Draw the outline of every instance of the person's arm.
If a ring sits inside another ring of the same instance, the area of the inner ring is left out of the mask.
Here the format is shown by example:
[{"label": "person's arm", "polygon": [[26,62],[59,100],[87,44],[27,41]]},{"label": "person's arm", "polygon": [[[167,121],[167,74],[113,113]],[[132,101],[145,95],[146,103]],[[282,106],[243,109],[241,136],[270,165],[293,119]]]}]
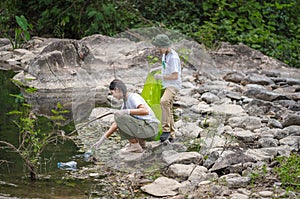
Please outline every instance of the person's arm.
[{"label": "person's arm", "polygon": [[170,75],[164,75],[162,78],[165,80],[177,80],[178,78],[178,72],[173,72],[175,73],[171,73]]},{"label": "person's arm", "polygon": [[161,66],[153,68],[150,69],[150,73],[157,71],[161,69]]},{"label": "person's arm", "polygon": [[181,69],[180,65],[180,61],[179,59],[175,59],[173,58],[171,59],[169,64],[172,69],[172,70],[171,74],[165,75],[162,77],[164,81],[165,80],[177,80],[179,77],[179,72]]},{"label": "person's arm", "polygon": [[171,75],[167,75],[155,74],[154,77],[155,79],[168,80],[177,80],[178,78],[178,72],[174,72],[174,73],[169,74]]},{"label": "person's arm", "polygon": [[91,148],[99,149],[98,148],[99,146],[103,144],[101,143],[104,143],[107,138],[111,136],[117,129],[117,124],[115,121],[110,127],[108,131],[102,135],[100,139],[96,143],[91,146]]},{"label": "person's arm", "polygon": [[117,132],[117,127],[118,129],[117,124],[115,121],[110,127],[105,134],[106,138],[110,137],[116,130]]},{"label": "person's arm", "polygon": [[149,113],[148,109],[144,106],[146,105],[141,104],[139,105],[138,105],[137,109],[131,109],[129,110],[131,115],[148,115]]}]

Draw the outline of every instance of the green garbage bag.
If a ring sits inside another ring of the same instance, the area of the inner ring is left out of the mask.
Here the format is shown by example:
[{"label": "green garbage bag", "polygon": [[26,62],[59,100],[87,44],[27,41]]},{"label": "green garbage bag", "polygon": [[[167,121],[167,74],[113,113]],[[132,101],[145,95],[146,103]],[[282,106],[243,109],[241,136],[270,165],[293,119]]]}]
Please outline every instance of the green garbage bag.
[{"label": "green garbage bag", "polygon": [[[147,78],[142,91],[141,95],[145,100],[151,108],[155,114],[158,120],[162,121],[162,112],[160,104],[161,95],[162,89],[162,85],[161,80],[157,80],[154,78],[154,74],[157,74],[161,72],[159,71],[156,72],[148,73]],[[159,140],[160,136],[162,132],[162,127],[160,123],[159,128],[159,130],[158,135],[155,140]]]}]

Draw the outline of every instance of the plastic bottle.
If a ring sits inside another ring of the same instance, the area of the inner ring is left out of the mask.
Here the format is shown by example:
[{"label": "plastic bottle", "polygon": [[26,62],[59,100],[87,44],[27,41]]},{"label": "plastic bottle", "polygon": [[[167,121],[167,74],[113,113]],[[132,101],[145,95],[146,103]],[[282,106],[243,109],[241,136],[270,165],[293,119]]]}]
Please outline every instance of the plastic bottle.
[{"label": "plastic bottle", "polygon": [[57,167],[64,170],[70,170],[75,171],[77,168],[77,162],[73,161],[69,161],[71,162],[62,163],[64,162],[59,162],[57,163]]},{"label": "plastic bottle", "polygon": [[87,162],[89,162],[92,155],[92,151],[90,150],[89,150],[85,152],[83,156],[84,156],[84,160]]}]

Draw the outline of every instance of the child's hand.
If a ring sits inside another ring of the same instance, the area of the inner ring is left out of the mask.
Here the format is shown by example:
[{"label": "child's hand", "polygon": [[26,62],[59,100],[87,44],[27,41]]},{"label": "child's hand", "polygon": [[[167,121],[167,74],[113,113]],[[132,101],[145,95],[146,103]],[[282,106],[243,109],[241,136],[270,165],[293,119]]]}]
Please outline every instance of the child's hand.
[{"label": "child's hand", "polygon": [[160,74],[155,74],[154,77],[156,80],[162,80],[163,78],[164,77]]},{"label": "child's hand", "polygon": [[107,139],[107,138],[105,134],[100,138],[99,142],[98,140],[95,144],[93,144],[91,148],[94,148],[98,149],[103,142]]}]

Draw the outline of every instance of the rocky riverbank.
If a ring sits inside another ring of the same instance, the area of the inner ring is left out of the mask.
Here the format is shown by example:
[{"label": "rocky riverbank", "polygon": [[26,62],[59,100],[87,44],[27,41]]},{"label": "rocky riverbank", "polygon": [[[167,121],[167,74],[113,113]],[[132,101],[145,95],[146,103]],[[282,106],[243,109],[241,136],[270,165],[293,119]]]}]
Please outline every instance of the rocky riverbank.
[{"label": "rocky riverbank", "polygon": [[[148,149],[141,154],[120,155],[118,150],[126,144],[116,135],[106,142],[99,150],[93,151],[93,164],[78,171],[70,173],[70,177],[85,179],[93,179],[97,185],[92,197],[109,198],[221,198],[300,198],[299,192],[286,192],[280,180],[273,170],[278,164],[276,157],[300,152],[300,70],[288,68],[285,64],[264,55],[242,44],[236,45],[223,44],[216,50],[209,52],[202,46],[190,40],[181,40],[173,45],[185,60],[182,73],[183,87],[178,94],[174,112],[176,116],[176,140],[172,143],[161,143],[157,141],[148,143]],[[37,112],[48,110],[59,101],[71,109],[79,134],[73,137],[83,151],[89,150],[91,145],[97,140],[113,120],[111,115],[91,123],[81,129],[82,122],[90,121],[102,114],[115,110],[110,107],[101,107],[95,108],[95,104],[117,105],[107,95],[107,84],[115,77],[123,79],[131,92],[140,92],[147,74],[152,65],[148,60],[150,55],[154,55],[153,47],[149,42],[128,40],[123,38],[112,38],[100,35],[94,35],[79,41],[38,38],[34,38],[27,49],[9,50],[9,44],[5,45],[1,44],[1,65],[20,71],[14,78],[26,85],[38,88],[38,94],[26,97],[35,106]],[[79,56],[83,50],[86,54],[83,60]]]}]

